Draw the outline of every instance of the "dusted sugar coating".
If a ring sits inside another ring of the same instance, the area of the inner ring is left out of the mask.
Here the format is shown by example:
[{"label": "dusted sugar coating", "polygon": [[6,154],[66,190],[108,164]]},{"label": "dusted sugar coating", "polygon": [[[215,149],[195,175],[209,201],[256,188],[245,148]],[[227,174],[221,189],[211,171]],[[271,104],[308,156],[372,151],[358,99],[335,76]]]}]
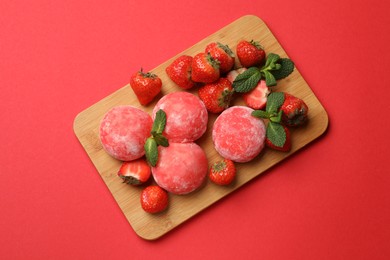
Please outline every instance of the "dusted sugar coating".
[{"label": "dusted sugar coating", "polygon": [[163,135],[171,142],[192,142],[200,138],[205,132],[207,128],[208,117],[208,113],[204,104],[197,96],[187,92],[175,92],[166,95],[159,100],[153,110],[153,120],[156,113],[161,108],[166,114],[167,120]]},{"label": "dusted sugar coating", "polygon": [[208,170],[208,163],[206,155],[202,148],[195,143],[170,143],[168,147],[158,146],[159,158],[156,166],[152,168],[152,174],[154,179],[159,186],[171,193],[181,195],[189,193],[200,187],[204,181]]},{"label": "dusted sugar coating", "polygon": [[108,111],[103,118],[100,125],[99,133],[101,142],[104,149],[107,153],[118,160],[129,161],[137,159],[143,156],[145,152],[144,147],[146,140],[150,135],[153,122],[151,116],[147,113],[139,109],[132,106],[117,106]]},{"label": "dusted sugar coating", "polygon": [[237,162],[247,162],[252,160],[260,153],[264,146],[266,131],[265,125],[262,119],[256,118],[251,115],[253,109],[243,106],[234,106],[229,108],[220,114],[214,123],[212,134],[212,138],[216,151],[224,158]]}]

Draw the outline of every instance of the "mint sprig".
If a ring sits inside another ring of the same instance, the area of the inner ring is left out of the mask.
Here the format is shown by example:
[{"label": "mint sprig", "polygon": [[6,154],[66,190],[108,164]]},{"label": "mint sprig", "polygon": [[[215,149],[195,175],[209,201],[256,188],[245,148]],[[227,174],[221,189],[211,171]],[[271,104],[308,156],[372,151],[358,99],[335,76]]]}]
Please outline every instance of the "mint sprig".
[{"label": "mint sprig", "polygon": [[145,146],[144,144],[145,155],[148,163],[152,166],[156,166],[158,159],[158,146],[168,147],[169,145],[168,139],[163,135],[163,132],[165,128],[166,124],[166,113],[161,109],[156,112],[156,113],[154,121],[152,126],[151,135],[146,141]]},{"label": "mint sprig", "polygon": [[237,76],[233,82],[232,85],[235,91],[236,92],[241,93],[245,93],[251,91],[258,83],[260,81],[261,77],[260,69],[256,67],[250,67],[245,71]]},{"label": "mint sprig", "polygon": [[282,58],[277,54],[273,53],[269,53],[266,59],[265,63],[261,68],[255,67],[251,67],[242,73],[238,75],[232,84],[235,92],[241,93],[245,93],[250,91],[255,88],[258,83],[261,79],[264,79],[268,87],[276,86],[278,80],[285,78],[292,73],[295,67],[293,62],[288,58]]},{"label": "mint sprig", "polygon": [[285,144],[287,140],[287,135],[286,130],[282,122],[282,116],[283,112],[281,108],[285,100],[285,94],[282,92],[273,92],[268,96],[265,110],[254,110],[251,115],[258,118],[268,119],[268,123],[266,129],[266,137],[274,146],[282,148]]}]

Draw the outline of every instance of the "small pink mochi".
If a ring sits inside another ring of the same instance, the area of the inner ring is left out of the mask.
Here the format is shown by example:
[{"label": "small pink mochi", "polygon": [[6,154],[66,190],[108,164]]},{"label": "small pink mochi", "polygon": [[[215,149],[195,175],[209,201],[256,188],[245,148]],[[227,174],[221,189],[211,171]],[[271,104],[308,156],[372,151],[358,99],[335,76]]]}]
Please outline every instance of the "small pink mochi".
[{"label": "small pink mochi", "polygon": [[159,146],[158,149],[159,155],[157,165],[152,168],[152,174],[154,179],[159,186],[172,193],[181,195],[190,193],[200,187],[204,181],[208,170],[208,161],[205,153],[201,147],[195,143],[170,143],[168,147]]},{"label": "small pink mochi", "polygon": [[126,106],[117,106],[108,111],[104,116],[100,124],[99,134],[102,146],[107,153],[118,160],[127,161],[138,159],[144,155],[144,145],[150,134],[153,122],[151,116],[147,113],[137,108],[128,105]]},{"label": "small pink mochi", "polygon": [[193,142],[201,137],[205,132],[207,128],[208,117],[208,113],[204,104],[197,96],[187,92],[173,92],[162,97],[157,103],[153,110],[153,120],[157,111],[161,109],[166,113],[167,120],[163,135],[171,142],[180,143]]},{"label": "small pink mochi", "polygon": [[254,110],[245,106],[234,106],[225,110],[219,115],[214,123],[212,133],[212,138],[216,151],[224,158],[237,162],[248,162],[255,158],[261,151],[264,147],[266,133],[266,129],[263,120],[252,116],[251,114]]}]

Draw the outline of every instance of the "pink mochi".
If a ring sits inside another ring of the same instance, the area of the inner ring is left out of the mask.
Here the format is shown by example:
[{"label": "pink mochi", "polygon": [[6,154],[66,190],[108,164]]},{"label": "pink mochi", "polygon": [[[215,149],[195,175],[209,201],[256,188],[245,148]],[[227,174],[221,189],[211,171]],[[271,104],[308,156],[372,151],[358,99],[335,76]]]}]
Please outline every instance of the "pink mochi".
[{"label": "pink mochi", "polygon": [[265,124],[262,119],[256,118],[251,115],[253,109],[243,106],[234,106],[225,110],[219,115],[214,123],[212,131],[212,138],[216,151],[224,158],[237,162],[247,162],[253,160],[261,152],[264,147],[266,132]]},{"label": "pink mochi", "polygon": [[151,116],[147,113],[139,109],[132,106],[117,106],[108,111],[103,118],[100,125],[99,133],[102,146],[107,153],[118,160],[127,161],[138,159],[144,155],[144,145],[150,134],[153,122]]},{"label": "pink mochi", "polygon": [[171,193],[180,195],[187,194],[199,188],[204,181],[208,170],[208,161],[205,153],[201,147],[195,143],[170,143],[168,147],[159,146],[158,149],[159,155],[157,165],[152,168],[152,174],[154,179],[159,186]]},{"label": "pink mochi", "polygon": [[166,125],[163,134],[171,142],[182,143],[189,142],[193,142],[201,137],[206,132],[208,119],[208,112],[203,102],[196,96],[187,92],[175,92],[166,95],[159,100],[153,110],[153,120],[157,111],[161,109],[166,113],[167,119]]}]

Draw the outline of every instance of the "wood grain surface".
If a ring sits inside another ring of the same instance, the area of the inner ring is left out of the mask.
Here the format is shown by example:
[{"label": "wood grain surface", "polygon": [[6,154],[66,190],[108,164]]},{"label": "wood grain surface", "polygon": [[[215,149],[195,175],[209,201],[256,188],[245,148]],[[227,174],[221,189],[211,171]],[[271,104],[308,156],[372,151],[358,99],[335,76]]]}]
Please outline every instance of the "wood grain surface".
[{"label": "wood grain surface", "polygon": [[[185,54],[193,56],[199,52],[203,52],[207,44],[216,41],[226,44],[234,51],[239,40],[244,39],[249,40],[253,39],[259,41],[264,46],[266,53],[273,52],[278,54],[282,57],[288,57],[282,47],[263,21],[256,16],[248,15],[242,17],[199,42],[193,46],[173,57],[151,71],[161,77],[163,84],[162,94],[152,103],[144,108],[139,104],[130,86],[126,85],[78,114],[74,121],[74,132],[127,219],[134,230],[141,237],[148,240],[157,239],[211,205],[286,158],[311,142],[323,134],[328,126],[328,117],[325,110],[297,69],[287,78],[279,81],[273,91],[284,91],[292,94],[304,100],[309,108],[309,122],[303,127],[291,130],[292,142],[292,150],[288,153],[279,152],[266,149],[256,158],[248,163],[237,164],[237,179],[231,186],[223,187],[215,185],[208,180],[204,184],[200,189],[192,193],[182,196],[170,194],[170,201],[169,208],[164,212],[153,215],[143,211],[140,204],[140,193],[143,187],[135,187],[123,183],[117,175],[121,162],[110,157],[103,149],[99,139],[98,131],[101,119],[110,108],[120,105],[131,105],[141,108],[150,114],[159,97],[165,94],[182,90],[169,79],[165,72],[165,68],[176,58],[180,55]],[[211,129],[217,115],[210,115],[207,133],[196,142],[205,150],[210,164],[221,158],[215,150],[211,138]],[[244,104],[240,96],[234,99],[233,105],[239,105]],[[197,90],[191,90],[195,95]]]}]

